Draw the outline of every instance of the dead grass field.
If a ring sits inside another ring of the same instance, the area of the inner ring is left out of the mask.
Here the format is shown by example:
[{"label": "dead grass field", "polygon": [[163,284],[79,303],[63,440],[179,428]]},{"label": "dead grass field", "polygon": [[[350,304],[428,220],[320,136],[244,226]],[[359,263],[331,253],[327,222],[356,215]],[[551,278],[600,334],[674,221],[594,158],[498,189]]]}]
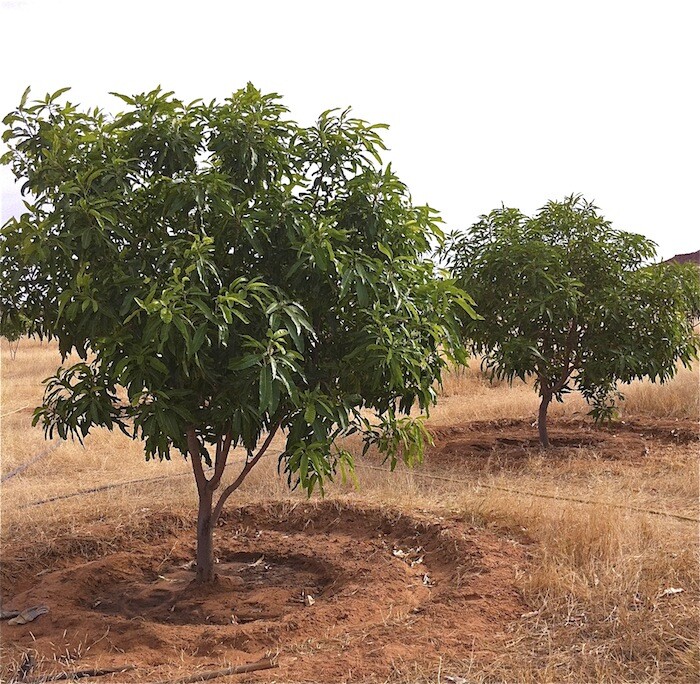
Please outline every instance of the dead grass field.
[{"label": "dead grass field", "polygon": [[[344,563],[354,547],[376,555],[381,572],[356,559],[364,584],[342,586],[349,596],[372,596],[368,604],[349,604],[350,623],[319,601],[315,623],[298,620],[291,632],[250,633],[261,653],[277,654],[281,669],[216,681],[289,681],[488,682],[691,682],[700,678],[700,599],[698,527],[698,371],[683,370],[665,387],[639,382],[626,389],[620,424],[604,430],[590,426],[582,398],[574,396],[551,409],[554,449],[544,455],[531,441],[538,398],[527,384],[490,384],[475,365],[449,377],[429,423],[436,442],[422,467],[388,474],[372,453],[357,465],[358,487],[332,484],[324,502],[309,503],[277,476],[274,456],[261,463],[230,503],[226,523],[239,541],[225,551],[234,555],[237,547],[253,554],[255,541],[305,546],[299,516],[320,529],[308,551],[327,563]],[[154,548],[162,555],[161,569],[187,557],[194,524],[195,490],[188,464],[178,457],[167,463],[146,463],[139,443],[101,430],[90,436],[83,447],[74,443],[47,445],[39,428],[31,428],[31,410],[42,398],[41,380],[54,372],[59,356],[52,346],[23,339],[14,360],[2,344],[2,478],[48,448],[57,448],[2,484],[2,598],[7,606],[15,596],[69,581],[86,567],[130,551],[147,559]],[[1,625],[2,677],[11,677],[24,653],[36,647],[42,671],[68,670],[105,662],[131,662],[122,641],[111,651],[95,644],[100,634],[55,641],[55,653],[45,651],[52,629],[61,633],[59,609],[22,629]],[[153,651],[127,679],[105,677],[100,681],[152,681],[217,667],[246,653],[237,647],[194,655],[181,633],[178,654]],[[426,550],[425,567],[441,581],[420,587],[421,565],[400,564],[391,551],[420,543]],[[78,492],[113,484],[120,486],[75,496]],[[333,543],[346,550],[331,557]],[[132,573],[115,565],[109,572]]]}]

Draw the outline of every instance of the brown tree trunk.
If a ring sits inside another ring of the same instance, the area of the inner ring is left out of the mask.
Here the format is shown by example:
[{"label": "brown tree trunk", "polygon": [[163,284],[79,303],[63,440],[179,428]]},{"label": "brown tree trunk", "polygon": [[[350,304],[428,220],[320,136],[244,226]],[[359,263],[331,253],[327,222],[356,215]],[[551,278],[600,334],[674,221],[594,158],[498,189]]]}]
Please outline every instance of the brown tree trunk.
[{"label": "brown tree trunk", "polygon": [[541,395],[542,399],[540,405],[538,415],[538,428],[540,444],[544,448],[548,448],[550,445],[547,429],[547,414],[548,406],[551,401],[552,393],[543,391]]},{"label": "brown tree trunk", "polygon": [[213,490],[208,487],[199,492],[199,505],[197,525],[196,574],[196,582],[200,584],[212,582],[215,577],[213,547],[213,534],[215,522],[212,518],[212,512]]},{"label": "brown tree trunk", "polygon": [[245,465],[234,482],[225,488],[219,497],[215,507],[213,504],[214,494],[219,488],[226,464],[232,441],[231,431],[223,435],[217,441],[214,474],[208,480],[203,467],[200,445],[194,427],[190,426],[187,431],[188,451],[194,472],[199,500],[197,527],[197,538],[196,561],[197,568],[195,581],[199,584],[212,583],[217,578],[214,570],[213,533],[225,502],[228,498],[242,483],[250,471],[265,453],[279,427],[278,423],[272,427],[258,452],[254,455],[249,450]]}]

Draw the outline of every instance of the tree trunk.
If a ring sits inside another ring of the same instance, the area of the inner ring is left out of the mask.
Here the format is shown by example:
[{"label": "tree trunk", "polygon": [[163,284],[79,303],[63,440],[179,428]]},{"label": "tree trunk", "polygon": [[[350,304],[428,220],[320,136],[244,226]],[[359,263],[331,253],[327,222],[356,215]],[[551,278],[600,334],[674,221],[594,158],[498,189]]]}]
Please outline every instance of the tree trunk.
[{"label": "tree trunk", "polygon": [[552,397],[552,392],[543,392],[538,414],[538,428],[540,444],[544,448],[548,448],[550,444],[547,431],[547,414],[548,406]]},{"label": "tree trunk", "polygon": [[237,478],[223,490],[215,506],[213,506],[214,494],[219,487],[225,468],[232,441],[232,434],[229,430],[217,440],[214,474],[208,479],[203,468],[200,444],[193,426],[188,426],[187,433],[188,449],[195,477],[199,501],[197,528],[197,540],[196,561],[197,569],[195,581],[199,584],[206,584],[215,581],[213,546],[213,532],[226,500],[242,483],[250,471],[265,453],[280,425],[279,422],[273,426],[257,454],[253,455],[252,451],[248,452],[246,461]]},{"label": "tree trunk", "polygon": [[211,582],[215,579],[213,548],[213,534],[215,522],[212,518],[212,511],[213,491],[207,486],[203,491],[199,491],[199,505],[197,527],[196,574],[196,583],[203,584]]}]

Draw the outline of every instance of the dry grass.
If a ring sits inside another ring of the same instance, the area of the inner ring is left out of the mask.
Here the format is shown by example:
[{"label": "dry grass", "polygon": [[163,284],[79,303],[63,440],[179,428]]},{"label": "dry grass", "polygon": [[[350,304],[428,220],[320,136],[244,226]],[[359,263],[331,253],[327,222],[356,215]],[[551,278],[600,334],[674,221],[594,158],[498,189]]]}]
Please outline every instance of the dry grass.
[{"label": "dry grass", "polygon": [[635,381],[627,388],[621,388],[625,397],[622,407],[623,415],[650,416],[665,418],[685,418],[697,420],[700,416],[700,394],[698,390],[700,383],[700,368],[696,365],[692,370],[680,367],[676,376],[673,381],[662,384],[653,384],[647,381]]},{"label": "dry grass", "polygon": [[[489,381],[488,375],[482,371],[479,359],[472,359],[468,367],[456,369],[446,374],[440,392],[441,400],[434,412],[433,423],[447,425],[465,421],[536,417],[539,399],[530,381],[526,382],[516,379],[511,387],[504,381]],[[624,397],[620,407],[621,417],[650,417],[700,420],[700,367],[697,363],[692,370],[679,365],[676,375],[672,381],[661,384],[646,380],[618,386]],[[566,397],[563,403],[554,402],[550,407],[550,415],[554,417],[584,416],[590,411],[584,399],[577,391]]]},{"label": "dry grass", "polygon": [[[698,445],[654,445],[642,463],[600,459],[594,449],[572,451],[570,457],[553,461],[534,450],[519,470],[479,471],[437,469],[430,462],[413,472],[401,468],[392,475],[359,466],[360,489],[340,484],[331,487],[328,496],[344,500],[358,500],[410,510],[418,508],[437,516],[454,515],[518,539],[530,539],[531,564],[516,580],[531,610],[512,626],[508,646],[488,667],[469,659],[441,663],[440,673],[397,664],[391,682],[443,682],[446,674],[463,676],[471,682],[691,682],[700,675],[698,640],[700,585],[698,578],[698,528],[692,523],[612,507],[546,499],[502,490],[514,489],[680,513],[698,518]],[[105,552],[133,537],[156,508],[188,519],[195,504],[194,486],[187,464],[178,456],[168,463],[145,463],[139,443],[100,430],[88,438],[85,448],[68,442],[2,486],[2,539],[32,539],[37,559],[51,558],[52,544],[68,532],[91,553]],[[31,412],[13,410],[41,400],[40,381],[54,370],[58,356],[52,348],[25,339],[13,361],[2,342],[2,472],[3,476],[46,447],[40,429],[30,428]],[[447,376],[441,400],[430,418],[433,425],[449,425],[466,421],[534,417],[538,398],[527,383],[490,385],[474,364],[469,370]],[[698,418],[698,372],[682,369],[675,380],[661,387],[637,382],[626,390],[625,417]],[[272,457],[255,469],[240,492],[238,502],[297,497],[276,474],[276,459]],[[155,479],[23,509],[31,502],[105,484],[143,478]],[[574,396],[552,410],[555,416],[584,416],[587,410],[581,398]],[[111,530],[104,548],[94,549],[97,525]],[[663,595],[669,588],[682,588],[683,593]],[[452,481],[425,478],[437,474]]]},{"label": "dry grass", "polygon": [[[518,681],[688,681],[698,669],[697,627],[698,607],[697,546],[686,543],[691,530],[681,525],[601,507],[553,507],[549,504],[533,504],[528,511],[511,502],[493,502],[492,515],[502,512],[510,522],[518,520],[536,542],[531,569],[519,579],[522,590],[533,610],[513,630],[511,646],[516,652],[506,654],[496,666],[505,675],[517,663]],[[663,596],[668,588],[683,588],[684,594]]]}]

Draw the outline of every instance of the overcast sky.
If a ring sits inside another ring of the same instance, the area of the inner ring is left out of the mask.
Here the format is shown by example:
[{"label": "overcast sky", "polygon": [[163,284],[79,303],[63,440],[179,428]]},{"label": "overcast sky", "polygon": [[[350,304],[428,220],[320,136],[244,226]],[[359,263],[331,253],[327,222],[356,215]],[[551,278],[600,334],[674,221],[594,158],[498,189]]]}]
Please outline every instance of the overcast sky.
[{"label": "overcast sky", "polygon": [[[575,192],[594,200],[615,227],[641,233],[657,242],[661,258],[700,249],[700,214],[694,209],[700,187],[700,146],[698,94],[700,3],[696,0],[632,1],[496,0],[432,2],[271,0],[171,2],[155,1],[0,0],[0,117],[16,106],[27,84],[37,96],[72,85],[71,101],[118,111],[121,103],[108,95],[109,90],[131,94],[162,85],[184,99],[224,97],[250,80],[263,91],[281,93],[295,120],[309,125],[324,108],[352,106],[356,116],[392,126],[385,137],[390,149],[385,157],[411,189],[415,203],[428,203],[440,211],[448,228],[463,228],[502,203],[531,213],[549,200]],[[0,170],[2,220],[20,207],[11,173]]]}]

